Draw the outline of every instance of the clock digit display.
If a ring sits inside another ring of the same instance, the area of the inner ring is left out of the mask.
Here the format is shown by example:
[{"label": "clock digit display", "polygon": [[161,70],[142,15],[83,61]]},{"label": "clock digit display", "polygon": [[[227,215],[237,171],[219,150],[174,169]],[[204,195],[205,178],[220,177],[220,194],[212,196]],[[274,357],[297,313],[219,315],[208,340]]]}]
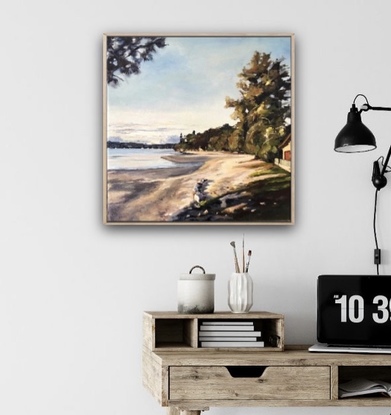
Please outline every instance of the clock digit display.
[{"label": "clock digit display", "polygon": [[391,302],[389,303],[388,298],[382,295],[377,295],[373,300],[373,304],[378,304],[378,311],[377,313],[373,313],[372,316],[373,320],[377,323],[382,324],[388,321],[390,316],[389,309],[389,304],[391,305]]},{"label": "clock digit display", "polygon": [[[340,319],[341,323],[351,322],[352,323],[361,323],[364,319],[365,315],[364,300],[362,296],[358,295],[353,295],[348,298],[346,294],[341,296],[334,296],[334,303],[340,305]],[[388,322],[390,319],[391,303],[385,295],[376,295],[373,300],[373,304],[377,305],[377,311],[372,313],[372,318],[375,323],[382,324]]]},{"label": "clock digit display", "polygon": [[391,275],[384,276],[366,275],[322,275],[318,277],[317,297],[318,301],[317,324],[317,338],[319,342],[332,345],[383,346],[391,347]]},{"label": "clock digit display", "polygon": [[355,295],[351,296],[348,301],[346,295],[342,295],[341,297],[335,296],[335,303],[341,305],[341,323],[349,321],[353,323],[361,323],[364,319],[364,299],[359,295]]}]

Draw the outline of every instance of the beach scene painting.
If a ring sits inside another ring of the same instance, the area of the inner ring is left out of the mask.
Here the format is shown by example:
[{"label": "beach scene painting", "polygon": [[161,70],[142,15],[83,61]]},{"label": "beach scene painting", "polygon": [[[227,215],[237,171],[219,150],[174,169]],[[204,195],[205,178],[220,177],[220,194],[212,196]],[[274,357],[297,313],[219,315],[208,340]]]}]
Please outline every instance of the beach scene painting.
[{"label": "beach scene painting", "polygon": [[293,34],[279,35],[202,35],[197,36],[104,34],[103,63],[103,199],[104,223],[118,225],[292,225],[294,221],[294,39]]}]

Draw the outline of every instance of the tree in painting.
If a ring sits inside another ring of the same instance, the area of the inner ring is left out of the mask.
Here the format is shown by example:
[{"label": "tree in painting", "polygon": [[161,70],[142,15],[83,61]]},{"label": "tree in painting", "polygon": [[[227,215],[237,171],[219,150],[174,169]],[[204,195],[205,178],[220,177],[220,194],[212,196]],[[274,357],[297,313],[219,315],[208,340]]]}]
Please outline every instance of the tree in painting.
[{"label": "tree in painting", "polygon": [[291,116],[290,101],[291,80],[287,66],[282,63],[283,59],[271,60],[270,54],[255,52],[248,66],[244,67],[239,76],[238,88],[240,93],[240,99],[226,98],[226,107],[232,107],[234,111],[231,118],[238,120],[234,132],[230,138],[230,148],[240,149],[246,153],[254,154],[257,158],[272,162],[278,151],[278,146],[286,137],[288,127],[286,121]]},{"label": "tree in painting", "polygon": [[153,55],[159,48],[163,48],[166,46],[165,37],[136,37],[128,36],[124,37],[118,36],[108,36],[107,41],[107,83],[112,86],[116,86],[124,79],[119,75],[128,76],[140,73],[140,66],[143,61],[150,61],[153,59]]}]

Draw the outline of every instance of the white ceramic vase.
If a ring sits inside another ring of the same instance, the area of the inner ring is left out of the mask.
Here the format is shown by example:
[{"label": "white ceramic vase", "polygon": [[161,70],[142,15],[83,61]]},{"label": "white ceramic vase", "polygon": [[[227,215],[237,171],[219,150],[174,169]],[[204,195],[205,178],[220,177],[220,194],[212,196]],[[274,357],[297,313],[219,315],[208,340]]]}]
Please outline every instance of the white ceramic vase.
[{"label": "white ceramic vase", "polygon": [[251,308],[253,304],[253,282],[251,276],[247,273],[233,273],[230,278],[228,285],[228,303],[229,307],[233,313],[247,313]]}]

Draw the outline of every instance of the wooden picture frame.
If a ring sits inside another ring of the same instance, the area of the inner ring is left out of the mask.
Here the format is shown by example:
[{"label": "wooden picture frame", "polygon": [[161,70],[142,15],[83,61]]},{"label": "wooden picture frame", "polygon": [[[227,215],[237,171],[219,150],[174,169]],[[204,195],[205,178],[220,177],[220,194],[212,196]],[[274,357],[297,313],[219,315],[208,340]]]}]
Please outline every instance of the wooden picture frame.
[{"label": "wooden picture frame", "polygon": [[103,223],[111,225],[294,225],[294,34],[210,35],[173,35],[105,34],[103,38]]}]

